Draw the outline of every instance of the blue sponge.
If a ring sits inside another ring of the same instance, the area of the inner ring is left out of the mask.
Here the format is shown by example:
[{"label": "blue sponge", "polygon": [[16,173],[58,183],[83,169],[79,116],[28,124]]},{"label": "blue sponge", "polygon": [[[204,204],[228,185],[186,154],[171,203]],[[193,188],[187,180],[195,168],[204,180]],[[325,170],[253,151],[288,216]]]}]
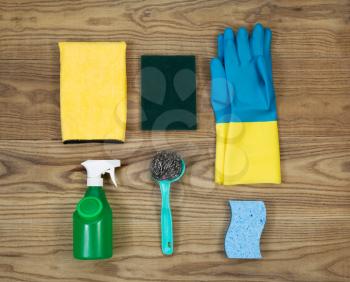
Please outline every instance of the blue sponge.
[{"label": "blue sponge", "polygon": [[229,204],[231,208],[231,221],[225,239],[225,251],[228,258],[245,259],[261,259],[262,257],[260,251],[260,239],[266,220],[266,209],[263,201],[240,201],[230,200]]}]

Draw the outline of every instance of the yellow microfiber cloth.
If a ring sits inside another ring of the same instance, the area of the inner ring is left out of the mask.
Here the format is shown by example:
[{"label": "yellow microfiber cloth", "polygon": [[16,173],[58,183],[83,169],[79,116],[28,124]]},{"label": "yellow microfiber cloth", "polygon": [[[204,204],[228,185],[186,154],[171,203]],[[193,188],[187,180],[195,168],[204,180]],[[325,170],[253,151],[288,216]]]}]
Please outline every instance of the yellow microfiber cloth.
[{"label": "yellow microfiber cloth", "polygon": [[61,118],[62,138],[64,143],[95,142],[124,142],[126,125],[127,103],[126,62],[126,42],[59,42],[61,70],[60,68],[60,96]]}]

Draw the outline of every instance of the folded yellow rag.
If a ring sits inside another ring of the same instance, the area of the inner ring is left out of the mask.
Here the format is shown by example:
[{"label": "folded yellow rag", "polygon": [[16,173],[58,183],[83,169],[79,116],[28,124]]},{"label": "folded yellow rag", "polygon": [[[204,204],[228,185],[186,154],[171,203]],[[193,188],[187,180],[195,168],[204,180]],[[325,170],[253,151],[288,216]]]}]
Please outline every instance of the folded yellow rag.
[{"label": "folded yellow rag", "polygon": [[61,118],[62,138],[64,143],[94,142],[98,141],[105,142],[125,142],[125,137],[127,106],[126,63],[126,42],[59,42],[61,70],[60,68],[60,96]]}]

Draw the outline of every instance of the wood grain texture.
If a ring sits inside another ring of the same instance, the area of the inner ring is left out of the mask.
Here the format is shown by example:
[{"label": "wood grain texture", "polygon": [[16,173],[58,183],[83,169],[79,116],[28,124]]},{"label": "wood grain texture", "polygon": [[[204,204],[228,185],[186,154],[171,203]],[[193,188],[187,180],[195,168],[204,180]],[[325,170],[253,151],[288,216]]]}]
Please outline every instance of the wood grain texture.
[{"label": "wood grain texture", "polygon": [[[51,281],[86,282],[135,281],[270,281],[327,282],[350,281],[350,3],[346,0],[245,1],[165,0],[100,1],[0,0],[0,282],[44,282]],[[273,53],[274,75],[278,106],[283,185],[257,185],[222,187],[214,184],[215,134],[213,117],[209,99],[209,60],[215,53],[215,36],[227,26],[237,27],[241,25],[251,28],[256,21],[269,25],[273,31]],[[60,141],[59,94],[59,58],[57,41],[112,41],[125,40],[128,45],[128,109],[127,142],[119,145],[103,144],[62,145]],[[193,132],[147,133],[139,131],[139,56],[145,54],[195,54],[197,61],[197,105],[199,129]],[[88,158],[119,158],[124,166],[117,171],[120,185],[116,191],[106,180],[106,191],[114,213],[114,257],[106,261],[77,261],[72,258],[71,215],[85,190],[85,173],[79,163]],[[267,223],[261,243],[264,260],[228,260],[223,253],[224,238],[230,215],[228,199],[263,199],[267,208]],[[184,178],[172,188],[172,194],[175,240],[175,255],[167,258],[161,256],[159,226],[160,193],[148,174],[149,160],[158,149],[177,149],[184,157],[188,168]]]},{"label": "wood grain texture", "polygon": [[[0,278],[21,281],[47,281],[59,278],[65,281],[112,281],[126,279],[152,281],[177,280],[252,281],[346,281],[350,276],[348,269],[350,246],[348,235],[350,231],[349,163],[350,153],[350,139],[345,143],[329,138],[309,139],[307,144],[298,138],[281,139],[283,162],[284,184],[279,186],[260,185],[256,186],[220,187],[213,184],[214,138],[195,138],[186,140],[170,139],[166,141],[145,140],[135,140],[119,146],[94,144],[78,146],[64,146],[58,141],[0,141],[2,187],[0,200],[1,214],[0,223],[1,229]],[[105,158],[114,157],[124,160],[124,165],[117,174],[121,186],[115,191],[106,180],[107,194],[115,216],[115,257],[107,262],[80,262],[72,259],[71,232],[71,216],[76,203],[84,192],[85,178],[83,170],[78,165],[88,155],[92,158]],[[256,198],[263,199],[267,205],[268,221],[262,240],[263,261],[242,261],[225,259],[223,251],[223,239],[229,218],[227,199],[243,199]],[[172,193],[176,255],[167,259],[161,255],[159,247],[159,221],[160,196],[157,187],[150,179],[148,171],[149,161],[155,150],[174,148],[183,155],[188,165],[188,170],[182,181],[174,186]]]},{"label": "wood grain texture", "polygon": [[[274,65],[274,76],[278,107],[280,134],[286,136],[350,136],[350,101],[349,97],[350,89],[350,58],[338,59],[317,58],[305,59],[276,58]],[[49,61],[25,60],[5,60],[0,66],[0,90],[2,94],[0,98],[0,104],[3,109],[0,113],[0,139],[43,139],[47,140],[60,139],[59,92],[59,58],[53,62]],[[210,58],[197,57],[197,94],[198,102],[197,106],[199,127],[198,131],[190,133],[191,137],[215,137],[215,125],[210,103],[210,76],[208,67]],[[151,134],[139,131],[140,126],[139,59],[128,59],[128,103],[127,138],[140,138]]]}]

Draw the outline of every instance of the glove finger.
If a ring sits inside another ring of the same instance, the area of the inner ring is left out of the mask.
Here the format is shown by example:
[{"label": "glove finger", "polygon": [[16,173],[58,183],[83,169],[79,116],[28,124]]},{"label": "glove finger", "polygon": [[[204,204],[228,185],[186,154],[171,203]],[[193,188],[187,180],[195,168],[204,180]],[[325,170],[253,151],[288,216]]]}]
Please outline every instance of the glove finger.
[{"label": "glove finger", "polygon": [[226,28],[224,34],[224,54],[225,68],[226,70],[230,70],[236,65],[238,65],[238,59],[235,41],[234,31],[230,28]]},{"label": "glove finger", "polygon": [[218,57],[223,64],[224,61],[224,36],[223,34],[219,34],[217,40],[217,52]]},{"label": "glove finger", "polygon": [[238,29],[237,36],[237,48],[238,52],[239,60],[241,64],[246,64],[250,62],[251,58],[251,53],[250,49],[248,35],[248,31],[244,28],[242,27]]},{"label": "glove finger", "polygon": [[271,47],[272,33],[270,28],[265,28],[264,37],[264,55],[266,56],[270,56],[271,52]]},{"label": "glove finger", "polygon": [[236,46],[235,38],[233,30],[230,28],[226,28],[224,34],[224,64],[226,73],[227,83],[227,90],[229,95],[233,100],[233,83],[235,75],[235,68],[236,70],[239,63]]},{"label": "glove finger", "polygon": [[265,38],[264,37],[264,27],[259,23],[257,23],[254,28],[251,35],[250,42],[252,53],[253,56],[263,56],[264,54],[264,43]]},{"label": "glove finger", "polygon": [[268,69],[268,71],[272,78],[272,65],[271,48],[272,34],[271,29],[267,28],[265,29],[264,40],[264,55]]}]

